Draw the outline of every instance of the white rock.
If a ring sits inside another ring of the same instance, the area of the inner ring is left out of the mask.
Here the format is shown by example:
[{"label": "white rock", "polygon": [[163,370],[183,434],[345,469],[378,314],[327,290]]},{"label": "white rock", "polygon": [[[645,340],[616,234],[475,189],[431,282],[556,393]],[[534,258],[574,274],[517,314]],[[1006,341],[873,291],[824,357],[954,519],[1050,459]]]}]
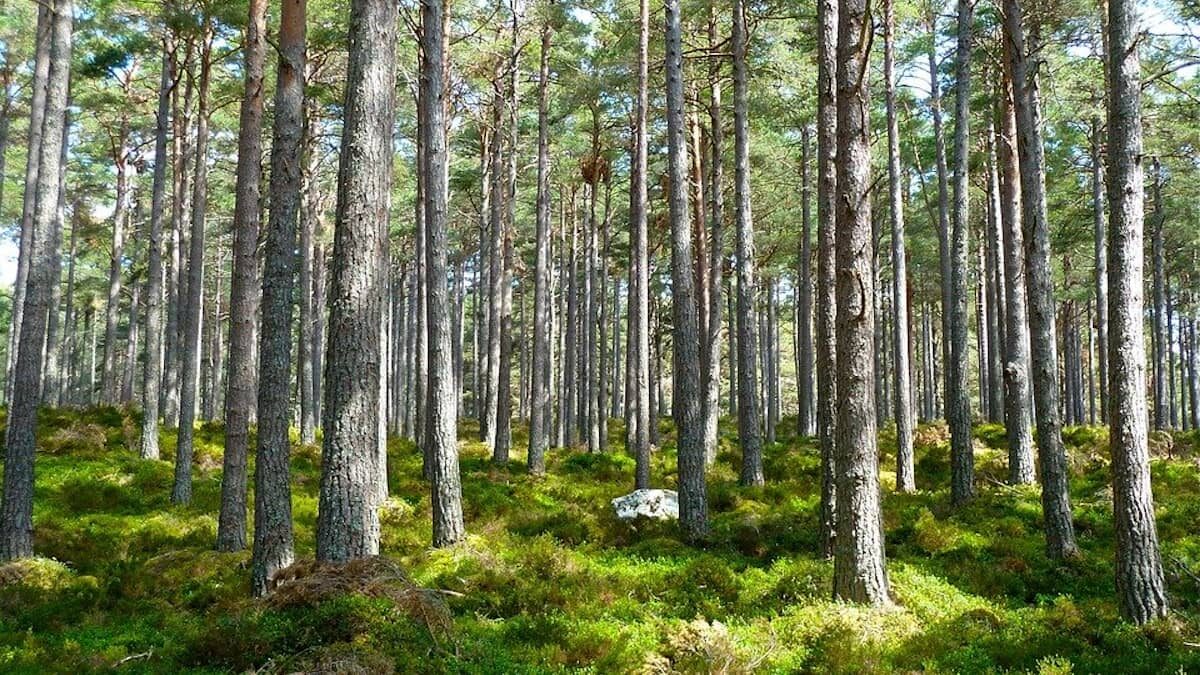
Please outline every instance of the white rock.
[{"label": "white rock", "polygon": [[679,510],[677,492],[672,490],[658,489],[640,489],[626,495],[613,499],[611,503],[618,518],[622,520],[633,520],[641,517],[659,520],[677,519]]}]

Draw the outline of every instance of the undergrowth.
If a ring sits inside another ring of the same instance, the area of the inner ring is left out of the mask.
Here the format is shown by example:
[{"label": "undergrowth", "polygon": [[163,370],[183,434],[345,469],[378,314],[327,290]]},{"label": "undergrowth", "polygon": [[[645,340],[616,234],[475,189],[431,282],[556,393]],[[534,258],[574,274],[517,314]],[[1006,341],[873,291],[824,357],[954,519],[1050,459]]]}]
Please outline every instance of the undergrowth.
[{"label": "undergrowth", "polygon": [[[136,458],[137,419],[130,411],[103,409],[45,412],[39,432],[35,517],[37,559],[0,566],[0,672],[568,672],[924,672],[1149,673],[1200,672],[1200,476],[1196,435],[1156,439],[1152,476],[1173,612],[1169,619],[1140,629],[1119,621],[1114,600],[1113,547],[1106,432],[1092,427],[1065,430],[1073,472],[1071,490],[1082,558],[1055,564],[1044,556],[1038,488],[1004,486],[1004,428],[983,424],[976,429],[979,496],[962,510],[948,508],[949,454],[945,425],[923,425],[917,432],[917,494],[894,494],[894,434],[881,433],[886,541],[894,608],[868,609],[830,600],[832,564],[818,555],[819,457],[811,439],[797,438],[787,420],[766,450],[766,487],[738,487],[736,439],[723,421],[718,460],[708,474],[713,537],[702,548],[684,545],[671,524],[624,524],[613,517],[608,501],[631,490],[633,466],[614,424],[608,454],[552,450],[545,477],[531,478],[523,470],[524,434],[516,431],[513,462],[494,466],[469,423],[460,428],[467,541],[450,549],[430,550],[430,499],[415,446],[395,438],[388,444],[391,497],[382,510],[382,557],[342,569],[313,564],[320,447],[296,445],[293,455],[293,498],[298,562],[274,596],[262,602],[248,599],[248,553],[213,552],[220,487],[221,427],[198,429],[194,501],[186,507],[169,505],[174,433],[162,433],[163,460]],[[653,484],[674,487],[674,451],[669,431],[653,460]]]}]

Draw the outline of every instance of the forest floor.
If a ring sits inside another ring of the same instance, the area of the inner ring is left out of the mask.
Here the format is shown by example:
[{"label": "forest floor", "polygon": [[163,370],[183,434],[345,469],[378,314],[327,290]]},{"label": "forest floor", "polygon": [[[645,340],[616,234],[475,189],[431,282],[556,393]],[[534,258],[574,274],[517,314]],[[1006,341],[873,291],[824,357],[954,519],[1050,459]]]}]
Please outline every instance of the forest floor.
[{"label": "forest floor", "polygon": [[[36,549],[43,558],[0,567],[0,672],[287,672],[314,670],[345,672],[928,672],[1149,673],[1200,672],[1200,435],[1155,435],[1153,477],[1160,535],[1173,608],[1172,618],[1140,629],[1118,621],[1114,597],[1113,548],[1106,431],[1099,428],[1068,429],[1075,518],[1083,557],[1066,565],[1050,563],[1043,554],[1038,488],[1004,486],[1003,429],[989,425],[976,427],[979,497],[963,510],[948,509],[948,450],[944,426],[923,426],[918,434],[916,495],[894,494],[890,437],[882,437],[887,555],[895,608],[873,610],[830,601],[832,563],[817,556],[818,454],[810,440],[796,438],[788,425],[766,452],[766,488],[746,489],[736,485],[738,457],[730,425],[723,422],[720,457],[709,475],[713,537],[703,549],[683,545],[670,525],[631,527],[612,517],[609,500],[630,491],[634,462],[619,445],[604,455],[554,450],[544,479],[525,475],[522,452],[507,466],[493,466],[482,444],[464,441],[462,471],[469,540],[448,550],[430,550],[430,502],[414,446],[398,440],[389,445],[392,496],[382,513],[384,561],[374,561],[346,574],[301,564],[291,590],[263,602],[248,599],[248,553],[213,552],[220,487],[221,427],[212,424],[199,430],[194,503],[183,508],[169,505],[174,433],[163,433],[164,461],[140,461],[134,450],[139,426],[134,414],[108,408],[80,412],[46,411],[41,422],[35,511]],[[313,556],[320,452],[318,446],[298,446],[292,457],[297,556]],[[653,484],[674,487],[673,440],[668,430],[654,459]]]}]

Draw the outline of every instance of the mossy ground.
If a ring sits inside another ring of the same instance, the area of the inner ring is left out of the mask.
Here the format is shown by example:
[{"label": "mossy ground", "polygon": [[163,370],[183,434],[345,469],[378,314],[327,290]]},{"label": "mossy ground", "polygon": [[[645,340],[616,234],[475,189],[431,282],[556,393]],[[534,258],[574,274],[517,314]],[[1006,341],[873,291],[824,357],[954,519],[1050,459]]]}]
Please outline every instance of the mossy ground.
[{"label": "mossy ground", "polygon": [[[1174,611],[1170,619],[1141,629],[1119,622],[1114,600],[1113,547],[1106,431],[1086,428],[1068,430],[1075,518],[1083,557],[1068,564],[1053,564],[1043,554],[1037,488],[1004,486],[1003,428],[978,426],[979,498],[961,511],[948,508],[948,452],[944,427],[924,426],[918,434],[917,495],[892,492],[894,437],[882,434],[884,511],[894,608],[875,610],[830,601],[832,564],[817,555],[817,450],[784,424],[780,442],[767,447],[765,488],[738,488],[736,441],[724,423],[719,459],[709,474],[713,537],[704,548],[683,545],[670,525],[630,527],[613,519],[607,502],[631,489],[633,468],[616,425],[609,436],[618,444],[603,456],[554,450],[543,479],[524,473],[522,433],[514,439],[516,461],[495,467],[469,426],[463,426],[462,472],[469,539],[451,550],[430,550],[429,498],[415,447],[397,439],[390,444],[391,499],[383,512],[383,552],[400,563],[416,585],[444,599],[452,624],[444,631],[385,598],[345,594],[300,607],[280,607],[248,599],[248,555],[213,552],[220,481],[221,428],[207,425],[199,431],[194,503],[183,508],[169,505],[174,433],[163,433],[164,461],[136,458],[137,418],[120,410],[48,411],[42,416],[34,525],[39,559],[0,567],[0,671],[13,672],[290,672],[307,669],[370,672],[927,672],[1155,673],[1200,672],[1200,472],[1195,457],[1200,436],[1156,437],[1153,473],[1159,528]],[[313,553],[320,449],[298,445],[293,456],[296,545],[301,558]],[[652,467],[655,485],[675,486],[673,443],[669,429]]]}]

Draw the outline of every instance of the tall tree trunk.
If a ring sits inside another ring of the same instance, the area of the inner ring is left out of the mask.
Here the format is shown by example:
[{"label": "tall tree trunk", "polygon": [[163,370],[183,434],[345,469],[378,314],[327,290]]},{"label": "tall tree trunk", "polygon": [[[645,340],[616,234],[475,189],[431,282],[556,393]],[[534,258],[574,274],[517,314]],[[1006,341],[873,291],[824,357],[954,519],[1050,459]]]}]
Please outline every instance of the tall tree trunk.
[{"label": "tall tree trunk", "polygon": [[753,304],[755,295],[753,229],[750,187],[748,107],[748,78],[746,62],[747,42],[744,2],[736,0],[733,12],[734,118],[735,147],[735,219],[737,234],[737,283],[738,369],[738,433],[742,456],[740,480],[742,485],[760,485],[764,483],[762,441],[760,434],[761,416],[756,395],[758,342],[753,317]]},{"label": "tall tree trunk", "polygon": [[1001,218],[998,205],[999,195],[996,152],[994,147],[995,135],[990,129],[984,139],[987,147],[988,215],[986,220],[985,255],[985,266],[981,272],[980,283],[985,292],[988,311],[987,331],[989,383],[987,419],[992,422],[1002,422],[1004,414],[1003,356],[1005,333],[1005,315],[1007,311],[1004,301],[1003,290],[1006,282],[1002,262],[1003,238]]},{"label": "tall tree trunk", "polygon": [[174,88],[174,64],[168,39],[164,36],[162,42],[163,58],[159,85],[155,140],[155,147],[148,260],[145,363],[143,374],[142,406],[143,410],[140,449],[142,459],[159,459],[159,416],[163,362],[163,284],[162,241],[165,200],[170,104]]},{"label": "tall tree trunk", "polygon": [[1094,233],[1094,280],[1096,299],[1096,316],[1095,329],[1099,346],[1097,351],[1098,383],[1100,394],[1100,419],[1104,422],[1108,422],[1108,411],[1109,387],[1107,354],[1108,336],[1107,258],[1104,197],[1104,167],[1102,154],[1101,121],[1094,117],[1091,123],[1091,178]]},{"label": "tall tree trunk", "polygon": [[802,217],[800,251],[800,257],[797,274],[796,313],[796,331],[798,415],[798,433],[810,437],[815,430],[813,371],[814,367],[814,349],[812,328],[813,318],[812,248],[811,203],[811,192],[809,162],[811,127],[806,124],[801,129],[800,171],[801,175],[801,213]]},{"label": "tall tree trunk", "polygon": [[[123,365],[119,401],[125,407],[133,401],[134,387],[134,371],[136,370],[139,335],[140,287],[136,280],[131,280],[130,288],[130,304],[126,345],[125,361]],[[52,325],[57,312],[56,305],[50,305],[54,308],[50,318]],[[47,366],[51,363],[47,360]]]},{"label": "tall tree trunk", "polygon": [[1025,285],[1021,280],[1024,275],[1024,240],[1021,219],[1021,187],[1017,153],[1016,122],[1012,104],[1011,67],[1007,67],[1000,92],[999,121],[997,128],[998,166],[1000,199],[999,213],[1004,235],[1004,263],[1006,276],[1009,281],[1005,288],[1007,311],[1004,375],[1005,393],[1005,426],[1007,434],[1009,482],[1013,484],[1032,484],[1036,479],[1034,467],[1030,381],[1030,354]]},{"label": "tall tree trunk", "polygon": [[[224,414],[226,435],[223,462],[221,507],[218,522],[217,549],[223,551],[241,550],[246,544],[246,491],[250,412],[255,389],[256,361],[252,344],[259,301],[257,290],[257,249],[260,220],[261,147],[265,53],[266,0],[251,0],[245,36],[245,69],[244,92],[240,113],[233,230],[234,238],[230,302],[229,373]],[[272,200],[273,210],[287,207]],[[272,183],[284,178],[272,173]],[[282,111],[285,117],[293,111]]]},{"label": "tall tree trunk", "polygon": [[895,15],[894,0],[885,0],[885,56],[884,71],[887,114],[889,195],[889,206],[891,233],[892,281],[892,297],[895,326],[893,333],[893,357],[895,364],[895,400],[894,411],[897,436],[897,456],[896,489],[902,492],[915,491],[913,448],[913,423],[912,416],[908,304],[903,205],[903,180],[901,176],[899,126],[896,99],[895,62]]},{"label": "tall tree trunk", "polygon": [[450,358],[450,344],[446,271],[447,229],[446,217],[447,185],[446,180],[447,154],[445,116],[445,6],[441,0],[428,0],[422,6],[422,45],[426,58],[421,80],[424,89],[421,128],[426,140],[426,164],[422,168],[428,180],[425,197],[426,237],[425,251],[428,276],[427,309],[429,336],[428,426],[426,440],[433,470],[431,483],[432,493],[433,546],[452,545],[465,537],[457,446],[457,423]]},{"label": "tall tree trunk", "polygon": [[304,133],[305,93],[306,0],[283,0],[280,24],[271,155],[270,210],[265,240],[262,285],[262,325],[259,335],[258,427],[255,454],[255,518],[251,576],[253,593],[260,597],[273,585],[275,574],[293,561],[293,538],[289,473],[290,440],[288,435],[290,416],[289,388],[292,330],[292,300],[297,222],[301,215],[302,164],[306,138]]},{"label": "tall tree trunk", "polygon": [[1020,0],[1005,0],[1005,38],[1011,66],[1021,180],[1025,253],[1025,275],[1028,303],[1039,463],[1048,554],[1057,560],[1078,555],[1071,515],[1065,452],[1062,441],[1059,408],[1058,358],[1056,353],[1053,284],[1050,265],[1049,232],[1046,209],[1044,151],[1041,135],[1040,107],[1036,74],[1028,55],[1037,51],[1035,38],[1032,52],[1027,51]]},{"label": "tall tree trunk", "polygon": [[51,42],[54,26],[51,3],[39,3],[38,16],[34,39],[34,62],[32,71],[24,189],[18,244],[18,265],[13,290],[7,352],[8,357],[4,400],[11,403],[14,394],[16,365],[19,359],[21,327],[24,315],[26,290],[32,253],[31,249],[41,153],[52,47]]},{"label": "tall tree trunk", "polygon": [[951,500],[954,505],[962,505],[974,496],[974,462],[971,432],[971,415],[968,385],[969,360],[967,298],[969,174],[969,132],[971,77],[971,59],[973,43],[974,0],[958,0],[956,63],[953,202],[951,228],[943,249],[948,255],[949,280],[943,280],[943,322],[949,348],[946,366],[945,408],[951,435]]},{"label": "tall tree trunk", "polygon": [[836,268],[835,253],[837,233],[837,66],[839,7],[835,0],[818,0],[818,63],[817,144],[818,177],[817,192],[818,222],[818,272],[816,309],[817,429],[821,460],[820,536],[822,553],[826,558],[834,555],[836,532],[836,503],[835,456],[837,416],[836,343]]},{"label": "tall tree trunk", "polygon": [[629,314],[630,363],[633,374],[633,396],[629,403],[633,411],[632,449],[636,459],[635,476],[635,488],[650,488],[650,460],[651,426],[655,423],[651,408],[650,352],[649,329],[649,264],[647,220],[647,153],[649,0],[639,0],[639,27],[637,67],[637,85],[633,142],[633,160],[631,168],[631,200],[630,215],[632,264],[633,268]]},{"label": "tall tree trunk", "polygon": [[[350,45],[334,245],[323,424],[325,430],[317,528],[317,559],[336,562],[378,554],[380,530],[377,499],[379,428],[380,328],[385,285],[388,211],[392,162],[392,128],[394,120],[396,13],[394,4],[383,0],[357,0],[351,4]],[[437,175],[426,181],[426,192],[440,185]]]},{"label": "tall tree trunk", "polygon": [[180,354],[182,346],[182,327],[181,314],[186,298],[183,258],[184,232],[188,196],[187,183],[189,146],[188,131],[190,124],[188,119],[194,89],[191,76],[191,57],[193,45],[190,39],[186,45],[185,56],[180,73],[177,45],[172,54],[172,63],[176,68],[178,78],[186,78],[181,96],[177,80],[172,92],[172,149],[173,155],[170,254],[165,285],[166,309],[164,352],[163,394],[160,403],[163,409],[164,424],[169,427],[177,427],[179,418],[180,374]]},{"label": "tall tree trunk", "polygon": [[545,472],[545,453],[549,444],[550,422],[548,415],[550,407],[549,357],[551,336],[548,329],[551,323],[550,270],[550,205],[549,182],[550,159],[549,144],[549,65],[552,31],[549,17],[541,27],[541,49],[539,58],[536,234],[535,287],[532,364],[531,371],[532,382],[531,413],[527,459],[527,468],[531,474],[540,475]]},{"label": "tall tree trunk", "polygon": [[119,382],[116,372],[118,315],[122,283],[121,275],[123,262],[125,229],[132,189],[130,172],[135,170],[130,164],[130,157],[126,145],[130,131],[127,116],[123,116],[118,133],[113,143],[113,157],[116,176],[112,242],[109,260],[109,268],[105,314],[105,328],[102,381],[102,401],[107,404],[114,404],[118,401]]},{"label": "tall tree trunk", "polygon": [[837,218],[839,233],[836,246],[837,278],[837,437],[836,466],[838,503],[834,574],[834,595],[841,600],[878,605],[889,604],[880,503],[874,400],[873,276],[871,257],[871,211],[869,179],[870,165],[868,100],[870,44],[866,0],[840,0],[838,23],[837,75]]},{"label": "tall tree trunk", "polygon": [[1161,195],[1162,173],[1161,164],[1158,157],[1152,157],[1152,189],[1154,208],[1152,217],[1153,295],[1154,393],[1154,429],[1161,430],[1167,427],[1169,406],[1167,393],[1166,356],[1167,329],[1165,319],[1166,296],[1164,274],[1165,267],[1164,232],[1165,217],[1163,212]]},{"label": "tall tree trunk", "polygon": [[192,465],[194,450],[194,429],[198,376],[198,355],[200,340],[204,263],[205,222],[207,206],[207,155],[212,29],[210,24],[205,27],[200,66],[194,173],[191,204],[191,231],[186,294],[181,321],[179,422],[172,502],[178,504],[190,503],[192,491]]},{"label": "tall tree trunk", "polygon": [[320,123],[317,105],[306,104],[307,118],[303,127],[303,158],[306,168],[302,175],[302,192],[304,196],[300,221],[299,248],[299,340],[297,362],[300,393],[300,441],[308,445],[314,442],[317,423],[316,408],[316,382],[321,376],[313,369],[313,354],[314,314],[321,309],[314,306],[314,234],[321,211],[319,171],[321,161],[320,150],[316,141]]},{"label": "tall tree trunk", "polygon": [[[51,235],[51,270],[49,275],[53,282],[50,289],[49,307],[45,346],[44,378],[42,396],[43,403],[47,405],[56,405],[61,394],[60,363],[63,345],[60,339],[61,325],[59,315],[59,308],[62,303],[62,292],[61,275],[62,259],[61,254],[63,229],[66,210],[66,186],[67,156],[70,132],[69,111],[63,125],[63,139],[61,145],[58,179],[59,183],[58,197]],[[132,377],[133,366],[129,365],[128,375]],[[136,327],[136,321],[131,324],[131,329]],[[0,182],[4,178],[0,172]]]},{"label": "tall tree trunk", "polygon": [[[716,455],[720,399],[722,335],[722,295],[724,259],[724,223],[723,132],[721,116],[721,59],[711,58],[709,64],[709,124],[710,154],[707,162],[709,235],[707,297],[708,303],[705,344],[709,352],[704,378],[705,390],[705,444],[708,463],[715,461]],[[709,2],[708,37],[710,51],[716,51],[718,41],[715,2]]]},{"label": "tall tree trunk", "polygon": [[78,313],[74,302],[76,258],[78,247],[78,226],[80,210],[77,202],[72,214],[71,237],[68,254],[68,269],[65,296],[63,355],[60,366],[58,398],[51,404],[59,407],[76,402],[78,386],[77,377],[77,333]]},{"label": "tall tree trunk", "polygon": [[497,74],[492,104],[491,157],[491,171],[489,211],[489,282],[488,305],[488,343],[486,387],[487,397],[483,421],[480,428],[481,438],[495,453],[498,418],[499,385],[501,352],[501,326],[503,283],[503,201],[502,197],[503,175],[501,164],[502,137],[500,127],[502,116],[502,101]]},{"label": "tall tree trunk", "polygon": [[1110,207],[1108,241],[1109,339],[1110,412],[1114,514],[1116,537],[1116,587],[1121,613],[1127,619],[1139,624],[1166,616],[1168,607],[1156,528],[1150,479],[1145,386],[1145,359],[1143,329],[1143,188],[1140,60],[1137,47],[1138,33],[1136,4],[1129,0],[1110,0],[1108,12],[1108,66],[1109,70],[1108,113],[1108,199]]},{"label": "tall tree trunk", "polygon": [[36,147],[30,138],[30,152],[38,152],[37,184],[26,185],[35,192],[30,232],[29,271],[24,299],[24,318],[20,327],[12,396],[7,418],[3,488],[0,504],[0,561],[33,556],[33,520],[35,436],[42,381],[42,346],[44,341],[51,285],[58,282],[52,278],[52,229],[57,210],[60,184],[59,167],[69,85],[73,20],[72,0],[57,0],[45,4],[50,65],[47,73],[42,137]]},{"label": "tall tree trunk", "polygon": [[[518,14],[516,0],[511,5],[511,36],[508,69],[508,99],[507,103],[508,147],[503,183],[505,208],[503,223],[502,245],[500,353],[500,371],[496,434],[493,458],[497,461],[507,462],[512,442],[513,395],[512,390],[513,332],[513,286],[515,217],[519,120],[518,115],[519,96],[518,85]],[[453,394],[448,400],[453,404],[458,400]]]},{"label": "tall tree trunk", "polygon": [[[682,57],[681,22],[679,0],[665,0],[665,23],[669,176],[669,207],[671,224],[672,258],[674,373],[678,395],[672,405],[678,437],[679,522],[686,540],[696,541],[707,537],[708,525],[705,473],[704,432],[702,419],[699,362],[699,333],[692,259],[692,248],[687,191],[688,162],[684,120],[685,110]],[[734,11],[741,12],[741,0],[736,0]]]}]

